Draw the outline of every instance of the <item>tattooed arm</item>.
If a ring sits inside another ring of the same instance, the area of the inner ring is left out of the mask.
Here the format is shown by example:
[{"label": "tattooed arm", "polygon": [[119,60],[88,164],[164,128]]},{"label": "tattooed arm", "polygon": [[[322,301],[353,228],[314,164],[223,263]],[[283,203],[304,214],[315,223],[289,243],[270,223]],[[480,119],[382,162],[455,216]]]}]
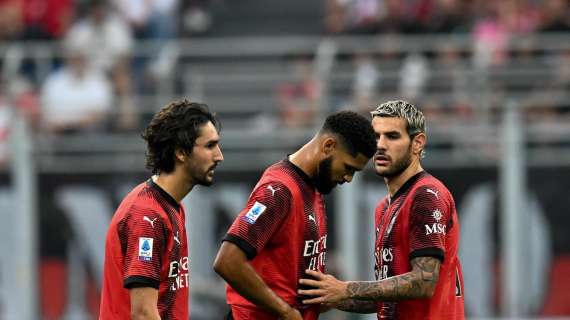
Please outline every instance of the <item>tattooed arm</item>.
[{"label": "tattooed arm", "polygon": [[411,260],[413,270],[407,273],[380,281],[360,282],[348,282],[347,287],[347,291],[348,297],[352,299],[365,300],[397,301],[398,300],[430,298],[433,294],[439,277],[440,260],[432,257],[418,257]]},{"label": "tattooed arm", "polygon": [[[315,296],[314,298],[303,301],[308,304],[319,303],[335,303],[348,300],[389,301],[396,301],[400,300],[429,298],[433,295],[439,276],[439,271],[441,262],[437,258],[429,257],[419,257],[411,260],[412,267],[412,271],[404,274],[378,281],[354,281],[346,282],[340,281],[330,275],[327,275],[313,271],[307,271],[308,274],[316,278],[318,280],[302,279],[300,284],[309,285],[316,289],[300,290],[300,294]],[[346,309],[355,310],[348,304]]]}]

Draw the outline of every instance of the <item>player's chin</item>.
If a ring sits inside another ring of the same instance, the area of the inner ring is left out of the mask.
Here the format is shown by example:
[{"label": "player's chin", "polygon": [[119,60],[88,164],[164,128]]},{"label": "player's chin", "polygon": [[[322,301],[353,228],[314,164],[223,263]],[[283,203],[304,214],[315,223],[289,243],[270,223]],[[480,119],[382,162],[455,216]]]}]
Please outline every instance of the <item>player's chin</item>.
[{"label": "player's chin", "polygon": [[388,168],[384,166],[375,166],[375,170],[376,174],[383,177],[388,175],[389,173],[389,168]]},{"label": "player's chin", "polygon": [[207,173],[198,183],[199,185],[206,186],[210,186],[214,183],[214,179],[213,174]]}]

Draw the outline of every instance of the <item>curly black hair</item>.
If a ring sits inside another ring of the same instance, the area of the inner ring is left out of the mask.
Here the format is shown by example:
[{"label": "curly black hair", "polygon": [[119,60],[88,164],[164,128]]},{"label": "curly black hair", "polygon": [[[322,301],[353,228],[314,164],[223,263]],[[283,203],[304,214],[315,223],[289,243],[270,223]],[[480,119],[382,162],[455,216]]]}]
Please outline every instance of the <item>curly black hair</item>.
[{"label": "curly black hair", "polygon": [[203,125],[210,122],[220,131],[220,124],[215,115],[210,112],[207,104],[191,102],[185,99],[183,100],[173,101],[161,109],[153,118],[141,135],[143,139],[147,142],[146,163],[146,167],[151,170],[153,174],[164,172],[168,173],[174,170],[175,150],[180,149],[189,154],[191,154],[195,141],[200,135],[200,130]]},{"label": "curly black hair", "polygon": [[369,158],[373,156],[376,151],[376,142],[375,133],[371,124],[371,121],[358,113],[351,111],[340,111],[332,114],[327,117],[323,126],[319,132],[329,132],[341,138],[341,141],[349,153],[353,156],[356,156],[359,152]]}]

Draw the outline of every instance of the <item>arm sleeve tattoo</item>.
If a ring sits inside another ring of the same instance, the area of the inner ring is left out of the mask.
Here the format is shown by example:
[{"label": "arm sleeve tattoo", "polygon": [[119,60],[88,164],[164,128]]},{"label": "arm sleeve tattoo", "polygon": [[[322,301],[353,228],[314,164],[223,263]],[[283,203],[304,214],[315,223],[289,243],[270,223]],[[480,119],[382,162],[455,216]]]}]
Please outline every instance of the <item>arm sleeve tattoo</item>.
[{"label": "arm sleeve tattoo", "polygon": [[393,301],[423,298],[427,298],[432,296],[439,277],[440,260],[432,257],[419,257],[411,260],[413,270],[404,274],[378,281],[349,282],[347,289],[347,293],[351,299],[361,300],[382,301]]}]

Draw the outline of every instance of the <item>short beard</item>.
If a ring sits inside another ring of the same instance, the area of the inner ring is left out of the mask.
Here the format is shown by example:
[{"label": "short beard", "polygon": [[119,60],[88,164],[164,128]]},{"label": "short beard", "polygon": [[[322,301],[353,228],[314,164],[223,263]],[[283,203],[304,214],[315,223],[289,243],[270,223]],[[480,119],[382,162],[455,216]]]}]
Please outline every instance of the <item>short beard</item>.
[{"label": "short beard", "polygon": [[314,180],[316,188],[321,194],[329,194],[336,185],[333,183],[331,178],[332,174],[332,156],[321,161],[318,165],[317,174]]},{"label": "short beard", "polygon": [[212,167],[208,169],[208,170],[203,176],[199,177],[194,177],[195,185],[199,185],[208,187],[212,185],[214,182],[214,177],[212,177],[212,179],[208,180],[208,175],[210,171],[216,168],[216,166],[212,166]]},{"label": "short beard", "polygon": [[207,180],[207,178],[202,178],[204,179],[196,179],[196,185],[206,186],[207,187],[211,186],[214,182],[214,179],[210,180]]},{"label": "short beard", "polygon": [[408,151],[401,160],[395,163],[394,163],[393,167],[387,170],[386,172],[380,173],[377,172],[378,175],[383,177],[386,178],[392,178],[398,176],[407,169],[410,165],[412,161],[411,142]]}]

